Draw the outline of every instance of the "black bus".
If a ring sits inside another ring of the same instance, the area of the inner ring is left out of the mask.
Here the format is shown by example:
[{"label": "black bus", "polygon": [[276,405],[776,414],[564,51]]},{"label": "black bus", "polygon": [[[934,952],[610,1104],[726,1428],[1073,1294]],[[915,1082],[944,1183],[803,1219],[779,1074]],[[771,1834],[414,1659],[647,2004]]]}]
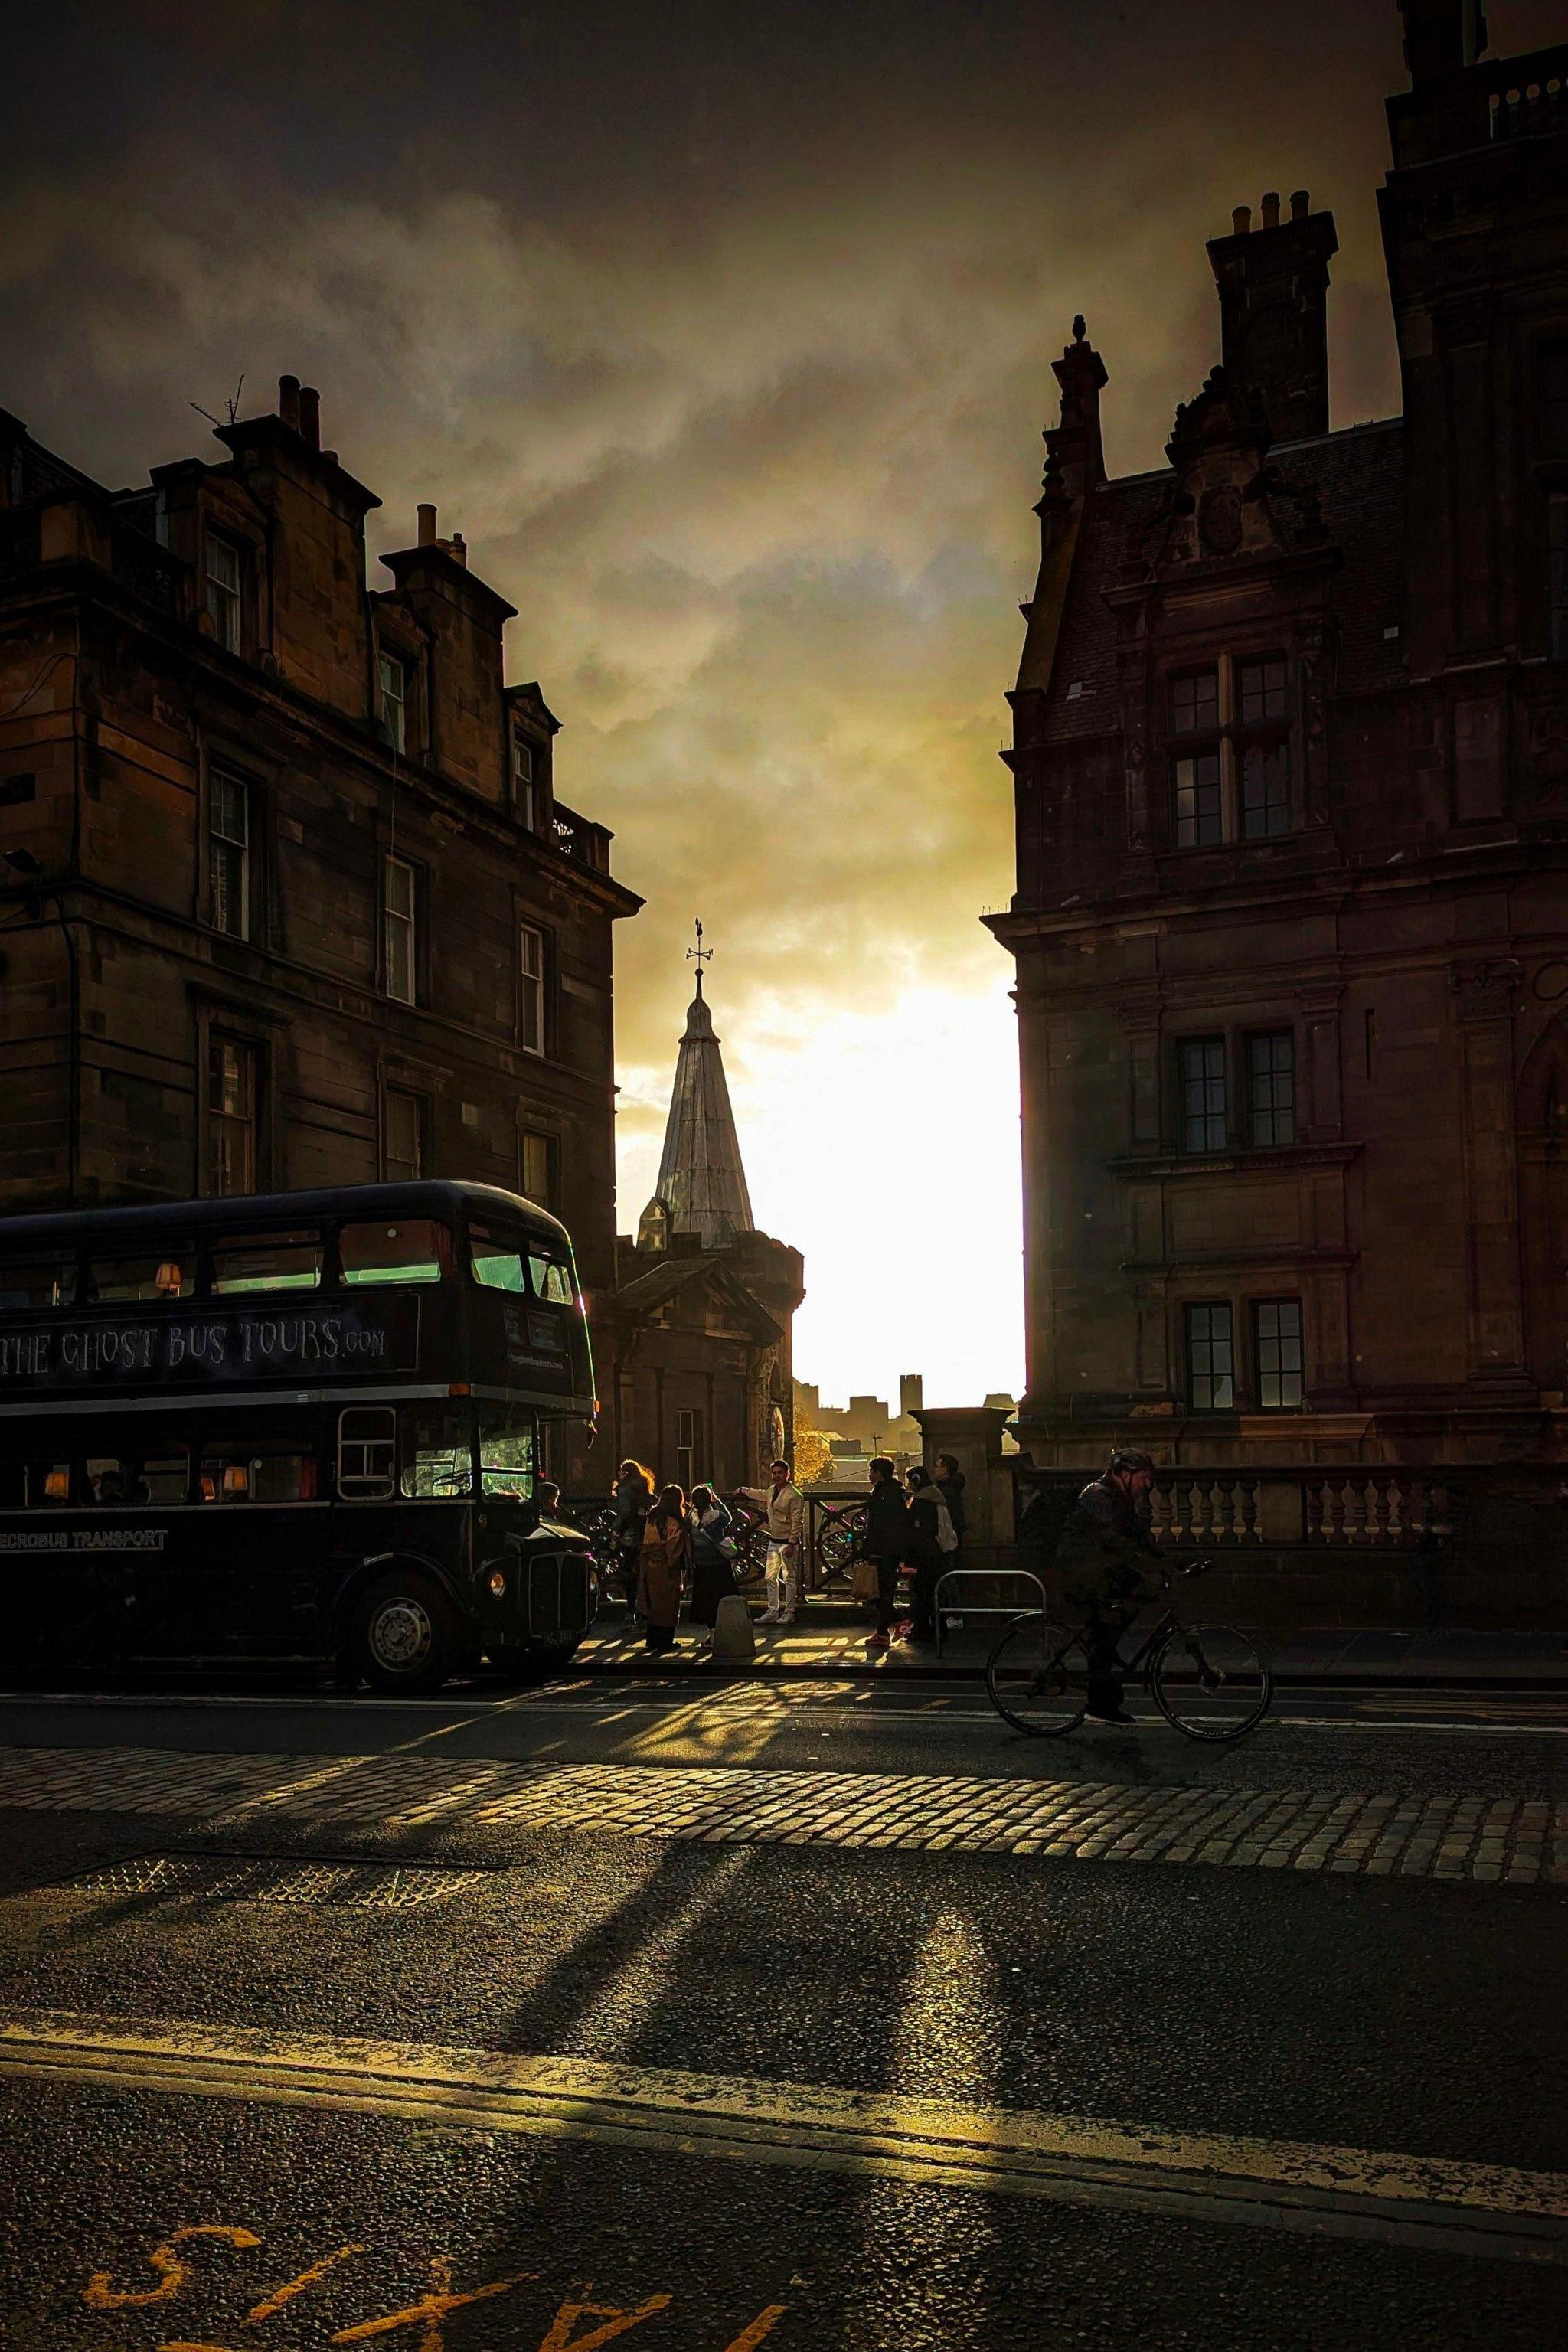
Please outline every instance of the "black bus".
[{"label": "black bus", "polygon": [[0,1643],[16,1661],[96,1667],[156,1661],[324,1661],[383,1691],[434,1689],[455,1666],[481,1659],[522,1674],[571,1656],[596,1606],[591,1550],[577,1530],[542,1519],[533,1496],[551,1425],[595,1415],[593,1359],[569,1236],[561,1223],[517,1195],[482,1185],[429,1181],[0,1220]]}]

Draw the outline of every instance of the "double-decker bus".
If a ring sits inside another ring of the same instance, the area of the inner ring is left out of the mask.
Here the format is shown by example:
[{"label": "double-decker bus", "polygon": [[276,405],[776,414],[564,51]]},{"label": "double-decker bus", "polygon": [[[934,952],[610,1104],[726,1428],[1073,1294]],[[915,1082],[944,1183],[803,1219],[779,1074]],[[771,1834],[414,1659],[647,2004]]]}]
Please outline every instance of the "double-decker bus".
[{"label": "double-decker bus", "polygon": [[562,1223],[521,1198],[481,1184],[416,1181],[0,1220],[0,1642],[15,1660],[88,1667],[174,1661],[323,1661],[382,1691],[433,1689],[457,1666],[483,1658],[521,1674],[570,1656],[596,1605],[590,1549],[577,1530],[542,1519],[534,1493],[549,1427],[595,1412],[590,1341],[569,1236]]}]

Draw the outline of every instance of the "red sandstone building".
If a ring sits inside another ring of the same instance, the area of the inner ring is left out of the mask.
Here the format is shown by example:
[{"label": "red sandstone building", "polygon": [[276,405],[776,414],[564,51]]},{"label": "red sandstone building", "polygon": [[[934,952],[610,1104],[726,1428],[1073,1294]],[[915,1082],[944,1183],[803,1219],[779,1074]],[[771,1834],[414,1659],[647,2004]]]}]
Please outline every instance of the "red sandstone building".
[{"label": "red sandstone building", "polygon": [[1108,371],[1075,321],[1039,505],[1043,552],[1013,705],[1018,891],[992,928],[1016,960],[1023,1088],[1028,1381],[1019,1434],[1040,1462],[1088,1463],[1123,1439],[1186,1463],[1491,1459],[1562,1451],[1568,1345],[1568,47],[1492,64],[1474,0],[1405,0],[1410,90],[1389,102],[1394,162],[1379,200],[1403,378],[1403,417],[1331,432],[1325,343],[1332,216],[1270,195],[1207,248],[1219,292],[1221,364],[1175,418],[1165,470],[1108,481],[1099,415]]},{"label": "red sandstone building", "polygon": [[[148,488],[110,493],[0,415],[0,1213],[441,1174],[516,1189],[568,1216],[593,1312],[604,1317],[616,1282],[612,927],[642,903],[609,873],[609,835],[554,795],[555,722],[535,684],[505,684],[502,635],[513,609],[469,569],[462,537],[437,538],[435,509],[421,508],[413,543],[381,559],[388,585],[366,581],[365,515],[380,503],[321,443],[317,395],[285,376],[277,412],[219,427],[220,457],[157,467]],[[572,1484],[588,1475],[583,1456],[556,1465]]]}]

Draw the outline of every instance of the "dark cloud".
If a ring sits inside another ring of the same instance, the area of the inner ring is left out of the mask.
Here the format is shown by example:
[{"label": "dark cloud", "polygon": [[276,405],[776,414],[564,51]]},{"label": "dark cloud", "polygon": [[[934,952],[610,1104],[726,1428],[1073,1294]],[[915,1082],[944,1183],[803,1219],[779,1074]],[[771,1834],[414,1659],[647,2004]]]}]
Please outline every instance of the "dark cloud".
[{"label": "dark cloud", "polygon": [[[287,367],[322,385],[328,437],[384,499],[378,546],[407,542],[420,497],[467,532],[476,566],[513,601],[512,674],[540,677],[562,719],[563,794],[616,826],[618,866],[650,902],[620,939],[627,1213],[641,1204],[685,992],[684,932],[700,908],[723,953],[715,982],[761,1214],[812,1255],[805,1356],[839,1385],[945,1359],[974,1391],[1016,1371],[1016,1205],[984,1188],[1015,1152],[1003,961],[974,919],[1010,890],[1011,787],[995,757],[1034,558],[1040,431],[1053,406],[1048,364],[1081,309],[1110,370],[1105,435],[1113,469],[1157,464],[1175,401],[1194,392],[1218,341],[1204,242],[1266,188],[1308,186],[1340,225],[1331,323],[1337,415],[1384,414],[1398,402],[1373,194],[1385,162],[1382,100],[1402,79],[1394,0],[1334,0],[1267,14],[1247,0],[717,7],[239,5],[53,7],[12,26],[0,179],[1,398],[61,451],[115,481],[187,451],[243,370],[256,395]],[[967,1101],[963,1144],[818,1175],[826,1129],[808,1110],[829,1068],[838,1098],[860,1101],[923,1023],[989,1076]],[[868,1251],[837,1255],[846,1225],[914,1246],[975,1187],[995,1204],[981,1310],[931,1285],[901,1322],[871,1302]],[[1505,50],[1563,37],[1562,6],[1493,0],[1493,45]]]}]

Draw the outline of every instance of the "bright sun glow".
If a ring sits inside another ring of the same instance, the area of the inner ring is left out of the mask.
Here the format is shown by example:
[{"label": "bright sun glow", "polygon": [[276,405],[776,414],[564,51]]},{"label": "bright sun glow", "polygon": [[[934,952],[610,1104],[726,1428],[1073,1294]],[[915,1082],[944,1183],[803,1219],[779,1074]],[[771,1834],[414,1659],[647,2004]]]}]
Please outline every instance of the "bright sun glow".
[{"label": "bright sun glow", "polygon": [[[726,1066],[754,1214],[760,1228],[803,1251],[806,1297],[794,1327],[796,1375],[820,1385],[825,1403],[843,1403],[852,1390],[897,1400],[900,1373],[922,1372],[929,1404],[979,1403],[987,1392],[1022,1390],[1021,1207],[1016,1033],[1006,966],[984,995],[908,989],[891,1014],[831,1011],[816,1022],[806,1053],[780,1004],[774,1021],[752,1017],[744,1034],[719,1012]],[[621,1230],[628,1230],[653,1190],[674,1064],[674,1036],[666,1070],[623,1072],[623,1104],[642,1113],[623,1122],[619,1171]]]}]

